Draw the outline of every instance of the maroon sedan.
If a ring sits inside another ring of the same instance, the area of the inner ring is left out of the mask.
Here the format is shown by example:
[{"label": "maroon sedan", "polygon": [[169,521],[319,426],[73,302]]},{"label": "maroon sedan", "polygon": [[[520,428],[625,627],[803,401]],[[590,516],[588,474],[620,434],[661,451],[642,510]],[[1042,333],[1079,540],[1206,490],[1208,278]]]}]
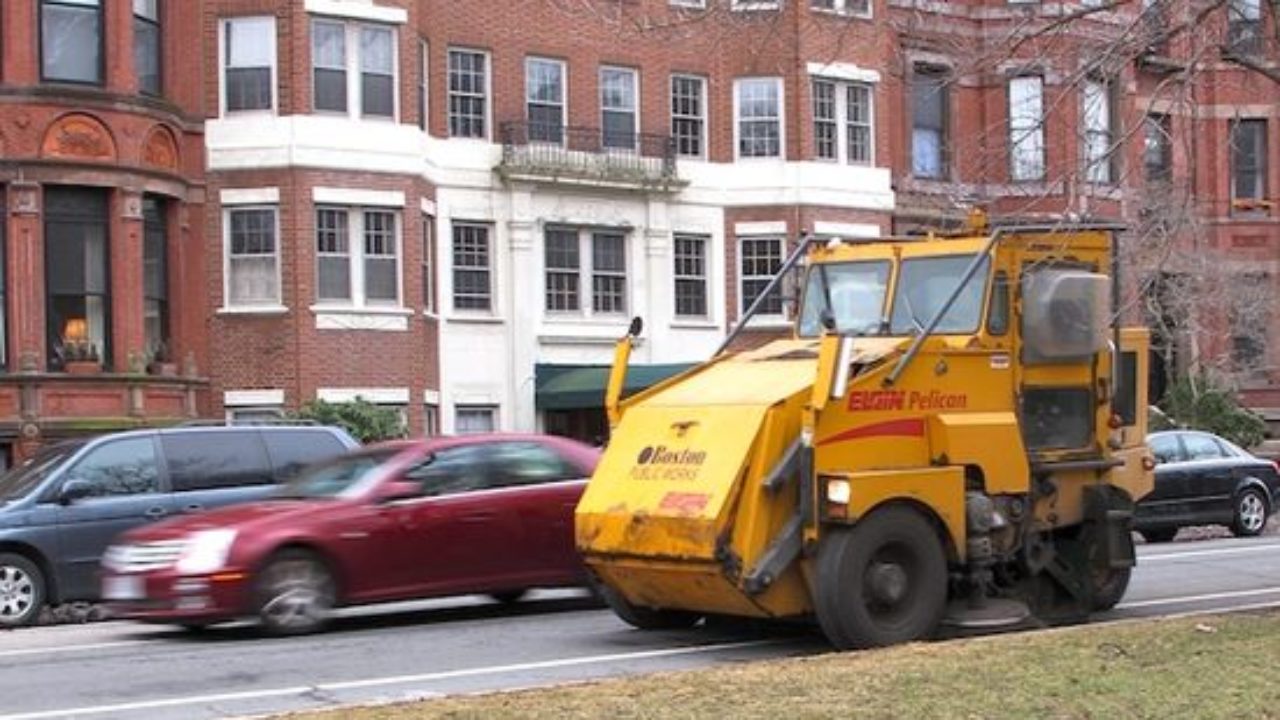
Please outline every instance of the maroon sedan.
[{"label": "maroon sedan", "polygon": [[103,594],[117,615],[196,627],[245,616],[257,616],[265,630],[278,634],[305,633],[321,627],[332,607],[482,592],[509,603],[531,588],[585,584],[584,569],[574,547],[573,511],[599,456],[598,450],[568,439],[533,435],[487,435],[386,443],[308,469],[269,500],[171,519],[124,534],[103,556]]}]

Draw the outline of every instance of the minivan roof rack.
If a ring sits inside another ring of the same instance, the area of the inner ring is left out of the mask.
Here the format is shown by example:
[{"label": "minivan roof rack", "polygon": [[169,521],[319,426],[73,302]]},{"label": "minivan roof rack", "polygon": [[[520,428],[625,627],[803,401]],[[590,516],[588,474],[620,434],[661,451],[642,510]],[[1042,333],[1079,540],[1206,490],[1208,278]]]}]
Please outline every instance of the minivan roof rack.
[{"label": "minivan roof rack", "polygon": [[203,419],[187,420],[176,425],[173,427],[213,427],[236,426],[321,426],[321,423],[311,419],[267,418],[247,418],[243,419],[230,419],[226,420],[210,419]]}]

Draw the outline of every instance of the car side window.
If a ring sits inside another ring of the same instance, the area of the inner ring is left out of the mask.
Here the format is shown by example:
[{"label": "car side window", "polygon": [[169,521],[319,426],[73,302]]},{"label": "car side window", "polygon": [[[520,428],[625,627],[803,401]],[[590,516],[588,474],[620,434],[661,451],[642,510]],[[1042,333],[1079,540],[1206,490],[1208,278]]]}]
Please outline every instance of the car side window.
[{"label": "car side window", "polygon": [[469,445],[442,449],[435,452],[421,463],[405,472],[404,479],[422,484],[424,495],[431,496],[450,495],[484,489],[491,486],[491,475],[487,457],[488,447]]},{"label": "car side window", "polygon": [[1164,435],[1151,440],[1149,444],[1155,458],[1158,463],[1168,463],[1177,462],[1182,460],[1178,438],[1173,435]]},{"label": "car side window", "polygon": [[155,446],[151,437],[138,437],[106,443],[92,450],[69,471],[64,482],[75,480],[87,482],[91,488],[86,497],[103,497],[133,495],[160,492]]},{"label": "car side window", "polygon": [[509,486],[532,485],[555,482],[579,477],[583,474],[548,446],[536,442],[504,442],[493,445],[491,459],[494,465],[495,480],[499,486]]},{"label": "car side window", "polygon": [[1188,458],[1192,460],[1218,459],[1225,457],[1223,450],[1213,438],[1207,436],[1195,434],[1189,434],[1184,436],[1183,440]]},{"label": "car side window", "polygon": [[271,461],[275,482],[282,482],[297,475],[300,470],[308,465],[333,458],[345,453],[347,449],[331,432],[320,430],[281,430],[262,431],[261,435]]},{"label": "car side window", "polygon": [[179,432],[161,435],[161,441],[173,489],[179,492],[264,485],[272,483],[272,474],[260,434],[255,430],[235,430],[206,432]]}]

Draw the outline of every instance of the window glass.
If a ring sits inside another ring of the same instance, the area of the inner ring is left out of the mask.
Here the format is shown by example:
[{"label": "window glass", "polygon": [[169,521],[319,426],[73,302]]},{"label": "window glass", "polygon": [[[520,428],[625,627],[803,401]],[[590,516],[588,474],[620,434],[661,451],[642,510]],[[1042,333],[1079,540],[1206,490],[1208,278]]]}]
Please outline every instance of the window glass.
[{"label": "window glass", "polygon": [[135,69],[140,91],[146,94],[157,95],[161,94],[161,36],[158,0],[133,0],[134,55]]},{"label": "window glass", "polygon": [[405,472],[405,479],[420,483],[425,494],[429,496],[447,495],[483,489],[491,486],[491,467],[486,459],[492,448],[488,445],[470,445],[443,449],[435,452],[425,462]]},{"label": "window glass", "polygon": [[0,477],[0,501],[21,498],[40,485],[50,473],[59,467],[86,443],[83,441],[69,441],[41,447],[34,455],[21,465],[11,468]]},{"label": "window glass", "polygon": [[48,299],[47,330],[49,369],[62,370],[69,361],[96,359],[109,366],[111,350],[110,342],[111,312],[108,265],[108,206],[106,193],[101,190],[50,186],[45,192],[45,290]]},{"label": "window glass", "polygon": [[987,330],[991,335],[1002,336],[1007,333],[1010,322],[1010,301],[1008,275],[1003,271],[998,271],[994,276],[988,311]]},{"label": "window glass", "polygon": [[799,334],[804,337],[813,337],[822,333],[821,318],[822,310],[830,310],[839,333],[866,334],[875,332],[881,323],[891,263],[885,261],[866,261],[862,262],[817,264],[807,274]]},{"label": "window glass", "polygon": [[912,116],[912,174],[918,177],[941,179],[946,173],[946,151],[948,143],[948,131],[949,95],[947,73],[946,69],[923,66],[916,66],[911,80]]},{"label": "window glass", "polygon": [[275,18],[261,18],[240,18],[228,20],[225,25],[225,77],[224,86],[226,107],[227,111],[268,110],[273,107],[273,98],[271,78],[275,45]]},{"label": "window glass", "polygon": [[469,434],[493,432],[496,428],[496,419],[497,409],[493,406],[460,406],[455,407],[455,433],[460,434]]},{"label": "window glass", "polygon": [[626,256],[625,237],[619,234],[598,232],[592,234],[592,269],[593,311],[597,313],[626,313]]},{"label": "window glass", "polygon": [[98,84],[102,84],[102,18],[99,0],[44,0],[41,4],[41,70],[43,79]]},{"label": "window glass", "polygon": [[1022,399],[1023,439],[1029,449],[1040,450],[1081,448],[1089,445],[1093,436],[1094,416],[1093,394],[1088,388],[1036,388],[1025,390]]},{"label": "window glass", "polygon": [[344,24],[328,21],[312,20],[312,59],[314,76],[313,97],[314,108],[319,111],[347,112],[346,51],[345,42],[346,36]]},{"label": "window glass", "polygon": [[366,300],[371,304],[397,304],[399,300],[399,263],[395,212],[373,210],[363,212],[364,287]]},{"label": "window glass", "polygon": [[168,352],[169,331],[167,233],[165,213],[165,201],[148,195],[143,201],[144,277],[144,324],[145,346],[149,358],[156,359],[161,350]]},{"label": "window glass", "polygon": [[[783,259],[783,242],[781,238],[742,238],[740,242],[740,292],[741,312],[745,314],[752,304],[762,293],[782,267]],[[757,310],[757,314],[778,316],[783,314],[783,298],[779,287],[775,287],[768,297],[766,297]]]},{"label": "window glass", "polygon": [[1169,463],[1182,461],[1184,457],[1178,439],[1177,435],[1161,435],[1150,440],[1148,444],[1155,458],[1158,463]]},{"label": "window glass", "polygon": [[487,311],[491,309],[491,288],[489,250],[489,227],[480,225],[453,223],[453,307],[458,310],[482,310]]},{"label": "window glass", "polygon": [[531,485],[572,479],[581,477],[582,473],[549,447],[535,442],[506,442],[493,445],[488,460],[493,464],[495,478],[497,486]]},{"label": "window glass", "polygon": [[[892,311],[891,334],[903,334],[921,332],[936,312],[940,310],[973,260],[971,255],[906,260],[902,263]],[[989,259],[984,257],[981,265],[965,286],[933,331],[939,333],[968,333],[978,329]]]},{"label": "window glass", "polygon": [[160,491],[154,442],[149,436],[109,442],[92,450],[69,471],[64,481],[78,480],[88,482],[92,487],[87,497],[100,497],[145,494]]},{"label": "window glass", "polygon": [[301,473],[281,487],[277,493],[277,497],[301,498],[326,498],[335,497],[359,485],[361,481],[400,451],[395,449],[383,449],[376,451],[343,456],[309,466]]},{"label": "window glass", "polygon": [[636,73],[632,70],[617,68],[602,68],[600,75],[601,108],[604,147],[611,148],[635,149],[637,141],[636,102]]},{"label": "window glass", "polygon": [[530,58],[526,62],[526,91],[527,117],[529,125],[528,136],[531,141],[560,143],[563,136],[564,119],[563,115],[564,95],[563,81],[564,65],[558,61]]},{"label": "window glass", "polygon": [[1251,200],[1262,199],[1266,195],[1267,151],[1266,134],[1268,122],[1264,119],[1245,119],[1232,122],[1230,133],[1230,155],[1232,167],[1232,200]]},{"label": "window glass", "polygon": [[578,231],[558,228],[548,228],[545,233],[544,259],[546,271],[546,286],[545,290],[546,310],[551,311],[566,311],[575,312],[579,310],[580,251]]},{"label": "window glass", "polygon": [[391,30],[379,27],[362,27],[360,31],[361,53],[360,59],[361,73],[361,92],[362,114],[366,116],[393,117],[394,111],[394,44]]},{"label": "window glass", "polygon": [[271,462],[275,481],[280,482],[297,475],[302,468],[311,464],[331,459],[344,453],[347,449],[336,437],[327,431],[317,430],[302,430],[275,429],[262,432],[261,436],[265,444]]},{"label": "window glass", "polygon": [[671,78],[672,133],[677,154],[684,156],[701,157],[704,153],[704,78],[678,75]]},{"label": "window glass", "polygon": [[779,81],[773,78],[742,79],[737,83],[739,128],[738,149],[740,157],[779,157],[781,153],[781,91]]},{"label": "window glass", "polygon": [[1193,433],[1183,435],[1183,441],[1188,459],[1195,460],[1217,459],[1225,457],[1225,453],[1219,444],[1212,437]]},{"label": "window glass", "polygon": [[1111,162],[1112,146],[1112,112],[1111,83],[1102,80],[1090,79],[1085,82],[1083,92],[1083,122],[1085,137],[1085,168],[1086,178],[1092,182],[1112,182]]},{"label": "window glass", "polygon": [[708,238],[704,236],[674,235],[674,249],[675,315],[679,317],[708,317],[707,286],[707,252]]},{"label": "window glass", "polygon": [[269,462],[259,433],[255,430],[209,432],[180,432],[161,435],[161,440],[173,489],[177,492],[271,484],[273,480]]},{"label": "window glass", "polygon": [[449,50],[448,55],[448,113],[450,137],[487,138],[487,56],[481,52],[462,50]]},{"label": "window glass", "polygon": [[1113,404],[1113,412],[1120,417],[1123,424],[1127,426],[1135,424],[1137,417],[1137,354],[1133,352],[1121,352],[1120,356],[1119,373],[1119,388]]},{"label": "window glass", "polygon": [[280,303],[280,295],[276,238],[276,209],[256,209],[235,209],[228,212],[229,251],[228,270],[228,303],[234,305],[267,305]]},{"label": "window glass", "polygon": [[1010,79],[1008,87],[1009,97],[1009,121],[1011,164],[1011,179],[1018,181],[1041,180],[1045,172],[1042,89],[1044,80],[1036,75]]}]

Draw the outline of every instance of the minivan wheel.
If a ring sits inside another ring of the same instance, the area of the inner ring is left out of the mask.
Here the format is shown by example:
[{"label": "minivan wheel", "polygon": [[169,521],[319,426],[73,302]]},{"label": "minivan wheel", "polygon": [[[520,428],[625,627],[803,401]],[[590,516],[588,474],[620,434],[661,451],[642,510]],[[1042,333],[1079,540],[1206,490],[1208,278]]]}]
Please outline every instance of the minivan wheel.
[{"label": "minivan wheel", "polygon": [[0,627],[15,627],[33,624],[38,618],[45,601],[45,582],[43,574],[36,564],[24,556],[11,553],[0,553]]},{"label": "minivan wheel", "polygon": [[1268,509],[1266,500],[1258,490],[1250,488],[1242,491],[1236,500],[1234,518],[1231,529],[1234,535],[1241,537],[1252,537],[1261,533],[1267,522]]},{"label": "minivan wheel", "polygon": [[262,571],[256,584],[258,599],[258,615],[263,631],[273,635],[296,635],[309,633],[320,629],[327,623],[336,598],[336,588],[332,575],[324,562],[313,553],[303,550],[286,550],[273,557]]}]

